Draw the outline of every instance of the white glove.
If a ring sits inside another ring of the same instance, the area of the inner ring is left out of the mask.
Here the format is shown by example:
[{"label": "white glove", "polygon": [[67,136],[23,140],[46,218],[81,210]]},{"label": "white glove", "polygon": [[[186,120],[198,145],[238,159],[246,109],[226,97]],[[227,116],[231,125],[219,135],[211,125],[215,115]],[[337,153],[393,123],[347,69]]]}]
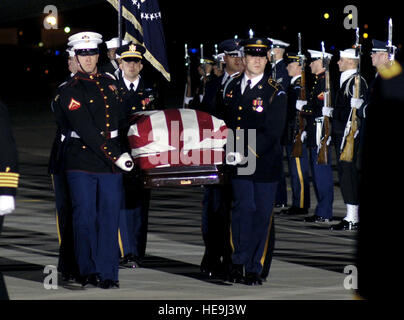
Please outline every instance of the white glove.
[{"label": "white glove", "polygon": [[330,144],[331,140],[331,136],[329,136],[327,141],[326,144],[328,147]]},{"label": "white glove", "polygon": [[236,165],[242,161],[243,160],[243,156],[238,152],[229,152],[226,156],[226,163],[229,165]]},{"label": "white glove", "polygon": [[131,171],[133,169],[134,165],[133,161],[130,155],[126,152],[126,153],[121,154],[121,156],[116,160],[115,165],[122,169],[122,170],[130,172],[128,171]]},{"label": "white glove", "polygon": [[351,102],[350,103],[352,108],[359,109],[362,105],[364,102],[364,100],[359,98],[351,98]]},{"label": "white glove", "polygon": [[307,101],[305,100],[297,100],[296,103],[296,109],[300,111],[302,110],[303,106],[307,104]]},{"label": "white glove", "polygon": [[332,117],[333,108],[331,107],[323,107],[322,110],[322,114],[323,116]]},{"label": "white glove", "polygon": [[0,198],[0,216],[8,214],[14,211],[15,207],[15,203],[14,196],[6,195],[1,195]]},{"label": "white glove", "polygon": [[304,143],[305,138],[306,140],[307,132],[305,131],[303,131],[301,135],[301,142]]}]

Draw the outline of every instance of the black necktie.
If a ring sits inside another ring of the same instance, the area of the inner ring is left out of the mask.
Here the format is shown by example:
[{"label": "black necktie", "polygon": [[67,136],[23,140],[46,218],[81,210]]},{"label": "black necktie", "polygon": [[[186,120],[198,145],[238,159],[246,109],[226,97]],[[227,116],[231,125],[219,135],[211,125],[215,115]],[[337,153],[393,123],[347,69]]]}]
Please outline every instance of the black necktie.
[{"label": "black necktie", "polygon": [[248,81],[247,79],[247,84],[244,90],[244,91],[243,95],[247,94],[251,89],[250,86],[251,82],[250,78]]},{"label": "black necktie", "polygon": [[132,83],[130,83],[130,92],[134,93],[134,84]]}]

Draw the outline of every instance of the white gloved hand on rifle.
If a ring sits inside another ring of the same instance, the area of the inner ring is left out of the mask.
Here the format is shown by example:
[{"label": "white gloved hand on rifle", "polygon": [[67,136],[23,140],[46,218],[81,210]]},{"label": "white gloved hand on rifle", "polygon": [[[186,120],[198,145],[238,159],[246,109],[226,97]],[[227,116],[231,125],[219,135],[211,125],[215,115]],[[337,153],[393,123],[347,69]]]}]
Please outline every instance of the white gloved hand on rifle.
[{"label": "white gloved hand on rifle", "polygon": [[350,104],[352,108],[359,109],[361,107],[364,102],[364,100],[360,98],[351,98]]},{"label": "white gloved hand on rifle", "polygon": [[229,152],[226,156],[226,163],[229,165],[236,165],[243,161],[243,156],[238,152]]},{"label": "white gloved hand on rifle", "polygon": [[128,172],[132,170],[134,166],[133,160],[132,159],[128,152],[121,154],[119,158],[116,160],[115,165],[122,169],[123,170]]},{"label": "white gloved hand on rifle", "polygon": [[304,143],[304,139],[305,140],[307,136],[307,132],[305,131],[303,131],[300,138],[301,138],[301,142]]},{"label": "white gloved hand on rifle", "polygon": [[307,105],[307,101],[305,100],[297,100],[296,103],[296,109],[299,111],[301,111],[304,105]]},{"label": "white gloved hand on rifle", "polygon": [[323,107],[322,110],[322,114],[323,116],[332,117],[333,108],[331,107]]},{"label": "white gloved hand on rifle", "polygon": [[8,214],[14,211],[15,207],[15,203],[14,196],[8,195],[1,195],[0,198],[0,216]]}]

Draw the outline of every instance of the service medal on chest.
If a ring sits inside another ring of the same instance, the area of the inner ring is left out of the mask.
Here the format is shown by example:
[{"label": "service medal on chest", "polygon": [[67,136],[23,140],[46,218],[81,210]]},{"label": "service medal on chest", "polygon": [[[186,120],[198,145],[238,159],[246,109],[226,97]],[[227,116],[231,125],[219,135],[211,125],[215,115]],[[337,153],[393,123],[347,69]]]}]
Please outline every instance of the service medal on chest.
[{"label": "service medal on chest", "polygon": [[263,100],[259,97],[253,100],[253,110],[257,112],[262,112],[263,110]]}]

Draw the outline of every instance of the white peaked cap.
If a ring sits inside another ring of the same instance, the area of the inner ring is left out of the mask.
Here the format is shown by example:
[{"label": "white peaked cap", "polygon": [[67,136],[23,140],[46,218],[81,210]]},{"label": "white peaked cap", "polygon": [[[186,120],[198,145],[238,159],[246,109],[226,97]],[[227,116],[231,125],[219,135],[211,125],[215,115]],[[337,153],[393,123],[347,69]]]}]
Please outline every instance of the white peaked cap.
[{"label": "white peaked cap", "polygon": [[69,57],[74,57],[75,55],[75,53],[73,49],[71,48],[67,48],[66,51],[68,53]]},{"label": "white peaked cap", "polygon": [[290,45],[289,43],[283,42],[283,41],[271,38],[266,38],[271,41],[273,46],[275,47],[279,47],[284,48],[291,46]]},{"label": "white peaked cap", "polygon": [[[312,59],[319,58],[323,59],[323,52],[321,51],[312,50],[308,50],[309,53]],[[325,58],[331,59],[333,55],[329,53],[325,52],[324,55]]]},{"label": "white peaked cap", "polygon": [[[116,48],[118,48],[120,46],[119,43],[119,39],[120,38],[116,37],[109,40],[110,41],[105,41],[105,43],[107,47],[107,49]],[[129,43],[128,41],[122,39],[122,45],[125,45]]]},{"label": "white peaked cap", "polygon": [[94,32],[89,32],[85,31],[87,32],[81,32],[73,35],[68,38],[69,42],[68,41],[68,46],[72,46],[74,50],[81,49],[94,49],[98,48],[98,44],[102,43],[102,35],[98,33]]},{"label": "white peaked cap", "polygon": [[340,51],[340,57],[342,58],[359,59],[359,56],[356,56],[356,50],[351,48],[347,49],[346,49],[342,51]]}]

